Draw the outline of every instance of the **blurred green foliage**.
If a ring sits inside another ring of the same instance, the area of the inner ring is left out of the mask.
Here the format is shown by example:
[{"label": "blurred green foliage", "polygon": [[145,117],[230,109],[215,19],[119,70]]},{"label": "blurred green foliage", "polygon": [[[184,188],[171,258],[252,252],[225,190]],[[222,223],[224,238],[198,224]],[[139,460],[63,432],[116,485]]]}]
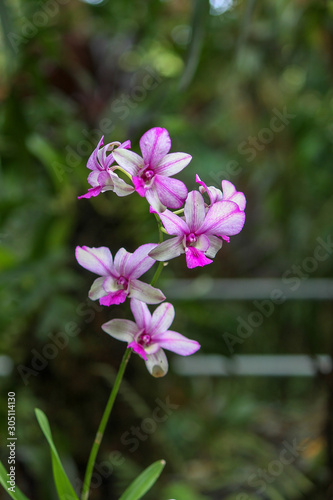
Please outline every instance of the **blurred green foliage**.
[{"label": "blurred green foliage", "polygon": [[[0,108],[0,272],[0,351],[12,360],[14,369],[1,379],[1,435],[6,436],[7,391],[17,392],[17,482],[26,495],[35,500],[56,498],[51,478],[49,454],[32,413],[36,405],[47,413],[62,458],[75,486],[79,486],[96,428],[124,348],[106,337],[99,325],[113,317],[130,317],[128,304],[107,310],[86,299],[92,276],[78,267],[73,256],[75,245],[109,246],[114,254],[122,245],[131,252],[140,244],[157,241],[156,221],[148,214],[146,202],[135,194],[123,200],[108,192],[92,200],[76,200],[88,188],[86,162],[103,132],[107,141],[130,139],[137,153],[139,137],[151,126],[167,127],[172,139],[172,151],[186,151],[194,156],[190,166],[178,176],[194,190],[196,172],[209,185],[219,186],[226,177],[248,196],[247,219],[244,230],[220,251],[213,265],[201,270],[186,271],[182,258],[169,263],[161,280],[186,277],[278,277],[313,254],[319,236],[325,240],[331,235],[332,217],[333,3],[325,0],[233,1],[224,13],[205,0],[107,0],[89,3],[78,0],[5,0],[1,2]],[[171,371],[164,380],[150,379],[141,360],[133,358],[98,459],[111,465],[110,469],[96,474],[91,500],[118,498],[133,478],[158,457],[167,459],[166,469],[147,499],[172,498],[179,500],[329,499],[332,495],[333,459],[333,374],[319,374],[315,379],[207,378],[183,379]],[[333,353],[331,302],[292,301],[279,306],[249,340],[235,347],[237,353]],[[222,335],[236,330],[236,317],[246,317],[254,309],[251,302],[177,302],[175,329],[201,342],[203,352],[230,355]],[[132,452],[120,438],[151,415],[158,399],[168,398],[180,407]],[[280,455],[284,443],[296,439],[307,444],[297,458],[263,483],[257,480]],[[303,279],[333,277],[331,256]],[[116,449],[126,461],[121,466],[109,456]],[[22,367],[34,368],[35,373],[22,371]]]}]

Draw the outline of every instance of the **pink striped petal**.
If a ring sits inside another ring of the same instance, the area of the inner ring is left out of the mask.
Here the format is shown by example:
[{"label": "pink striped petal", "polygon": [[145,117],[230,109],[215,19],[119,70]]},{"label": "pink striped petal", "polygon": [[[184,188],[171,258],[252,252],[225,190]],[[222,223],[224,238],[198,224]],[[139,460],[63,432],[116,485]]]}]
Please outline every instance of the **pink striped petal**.
[{"label": "pink striped petal", "polygon": [[184,169],[190,162],[192,158],[192,156],[188,154],[184,153],[172,153],[166,155],[158,164],[154,169],[156,174],[167,176],[172,176],[178,173]]},{"label": "pink striped petal", "polygon": [[97,156],[99,163],[103,169],[107,169],[114,161],[113,153],[108,151],[109,147],[109,144],[108,144],[98,151]]},{"label": "pink striped petal", "polygon": [[205,207],[204,200],[201,194],[197,191],[191,191],[188,195],[185,205],[184,210],[185,219],[191,233],[192,232],[196,232],[202,225],[205,219]]},{"label": "pink striped petal", "polygon": [[157,378],[165,376],[168,371],[168,363],[167,358],[163,350],[164,349],[159,349],[156,353],[147,355],[146,366],[148,370],[151,375]]},{"label": "pink striped petal", "polygon": [[181,334],[177,332],[173,331],[165,331],[161,333],[154,336],[154,342],[158,342],[159,346],[163,348],[183,356],[187,356],[192,354],[198,351],[201,347],[199,343],[193,340],[187,338]]},{"label": "pink striped petal", "polygon": [[204,222],[199,231],[201,233],[211,234],[219,236],[225,235],[229,236],[237,234],[242,230],[245,220],[245,213],[239,209],[238,205],[231,201],[223,201],[223,200],[212,205],[208,211]]},{"label": "pink striped petal", "polygon": [[123,179],[119,178],[115,173],[110,172],[110,176],[113,183],[113,189],[116,194],[120,197],[122,197],[127,196],[131,194],[135,191],[134,187],[126,183]]},{"label": "pink striped petal", "polygon": [[196,177],[196,182],[200,184],[199,190],[201,194],[202,193],[207,192],[208,195],[210,200],[211,205],[217,202],[222,200],[222,191],[212,186],[208,187],[207,186],[200,178],[197,174]]},{"label": "pink striped petal", "polygon": [[150,333],[154,342],[155,342],[155,335],[168,330],[174,319],[175,313],[174,306],[170,303],[163,303],[155,309],[152,315],[151,326]]},{"label": "pink striped petal", "polygon": [[137,154],[131,151],[124,149],[117,148],[113,153],[114,158],[117,164],[121,167],[132,176],[135,176],[144,165],[143,159]]},{"label": "pink striped petal", "polygon": [[138,278],[150,269],[154,265],[155,261],[153,258],[148,255],[150,251],[154,249],[158,244],[148,243],[150,244],[145,244],[136,249],[134,253],[130,255],[126,263],[124,270],[124,276],[129,278],[134,279]]},{"label": "pink striped petal", "polygon": [[146,198],[151,207],[153,213],[154,212],[158,212],[156,213],[164,212],[166,208],[165,204],[164,206],[163,204],[159,198],[156,188],[155,183],[154,183],[151,188],[146,190],[145,195]]},{"label": "pink striped petal", "polygon": [[136,334],[138,333],[138,328],[136,324],[132,321],[123,319],[114,319],[107,322],[102,325],[102,330],[118,340],[126,342],[131,342]]},{"label": "pink striped petal", "polygon": [[167,261],[179,256],[185,252],[183,244],[183,238],[181,235],[180,237],[172,238],[167,240],[160,244],[153,250],[150,253],[151,256],[158,261]]},{"label": "pink striped petal", "polygon": [[222,182],[223,198],[224,202],[225,201],[229,200],[234,202],[239,206],[240,210],[245,210],[246,204],[246,199],[245,195],[241,192],[237,192],[235,187],[230,181],[224,180]]},{"label": "pink striped petal", "polygon": [[115,256],[114,261],[114,267],[118,274],[119,272],[119,277],[122,276],[127,276],[125,271],[125,267],[132,254],[129,252],[127,252],[124,248],[120,248],[122,249],[119,249]]},{"label": "pink striped petal", "polygon": [[186,255],[186,259],[187,267],[190,269],[197,267],[202,267],[209,264],[213,262],[212,260],[206,257],[204,252],[201,251],[194,247],[187,247],[185,255]]},{"label": "pink striped petal", "polygon": [[144,160],[144,164],[149,165],[152,169],[158,164],[169,151],[171,147],[171,140],[168,131],[163,128],[157,127],[149,130],[141,137],[140,142],[140,146]]},{"label": "pink striped petal", "polygon": [[98,151],[103,144],[104,135],[103,135],[100,140],[97,146],[90,156],[87,163],[87,168],[91,170],[101,170],[101,168],[97,160]]},{"label": "pink striped petal", "polygon": [[113,266],[113,262],[112,255],[110,251],[107,247],[92,248],[85,246],[81,247],[77,246],[75,252],[76,258],[79,264],[86,269],[92,272],[101,276],[105,276],[109,275],[112,271]]},{"label": "pink striped petal", "polygon": [[222,191],[217,188],[213,186],[210,186],[208,189],[208,193],[210,200],[211,205],[212,205],[217,202],[222,200]]},{"label": "pink striped petal", "polygon": [[[102,166],[106,169],[108,169],[112,164],[115,160],[113,155],[114,151],[114,144],[107,144],[103,149],[103,161],[101,161]],[[117,149],[128,149],[132,146],[130,140],[128,140],[118,146],[117,145]],[[106,155],[107,151],[109,146],[111,146],[111,150],[112,152],[108,155]]]},{"label": "pink striped petal", "polygon": [[146,303],[151,304],[156,304],[162,302],[165,298],[164,294],[159,289],[155,288],[148,284],[140,281],[136,279],[132,279],[130,282],[129,291],[130,291],[129,296],[130,298],[134,298]]},{"label": "pink striped petal", "polygon": [[143,330],[147,331],[150,329],[151,319],[151,315],[148,308],[146,304],[139,300],[135,299],[131,299],[130,305],[131,309],[132,312],[139,330]]},{"label": "pink striped petal", "polygon": [[93,171],[89,173],[87,180],[89,184],[93,187],[96,187],[100,185],[99,181],[98,180],[100,173],[101,175],[101,170],[93,170]]},{"label": "pink striped petal", "polygon": [[165,229],[169,235],[173,235],[182,236],[189,234],[190,230],[188,226],[184,220],[180,217],[174,214],[170,210],[166,210],[162,213],[158,214],[162,222]]},{"label": "pink striped petal", "polygon": [[175,209],[179,209],[183,204],[187,196],[188,191],[184,183],[180,180],[159,175],[155,175],[154,181],[154,185],[156,189],[159,198],[162,204],[168,208]]}]

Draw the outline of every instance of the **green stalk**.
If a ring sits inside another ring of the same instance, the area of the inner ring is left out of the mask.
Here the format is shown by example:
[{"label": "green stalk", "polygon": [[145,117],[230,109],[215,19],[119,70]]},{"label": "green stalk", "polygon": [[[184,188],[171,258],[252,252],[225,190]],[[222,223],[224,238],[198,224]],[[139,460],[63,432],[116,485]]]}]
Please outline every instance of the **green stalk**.
[{"label": "green stalk", "polygon": [[119,390],[122,379],[129,359],[132,351],[131,349],[126,349],[119,370],[112,390],[105,409],[98,429],[96,435],[90,454],[86,470],[83,487],[81,498],[81,500],[88,500],[91,480],[92,475],[97,455],[112,408],[116,397]]},{"label": "green stalk", "polygon": [[150,283],[151,286],[154,286],[158,279],[162,271],[165,266],[165,263],[163,262],[159,262],[159,264],[153,277]]}]

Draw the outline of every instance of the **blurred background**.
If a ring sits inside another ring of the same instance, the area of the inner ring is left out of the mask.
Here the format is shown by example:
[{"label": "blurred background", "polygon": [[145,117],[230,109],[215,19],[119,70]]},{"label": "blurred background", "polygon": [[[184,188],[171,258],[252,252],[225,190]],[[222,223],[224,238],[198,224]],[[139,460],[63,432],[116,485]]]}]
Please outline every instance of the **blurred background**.
[{"label": "blurred background", "polygon": [[156,459],[164,458],[168,463],[157,484],[145,498],[187,500],[324,500],[333,498],[333,378],[331,357],[333,349],[332,278],[333,2],[317,0],[210,0],[2,0],[0,6],[1,30],[0,81],[0,153],[0,267],[1,271],[0,356],[2,461],[7,465],[7,393],[15,391],[17,408],[17,484],[31,500],[56,499],[49,450],[33,413],[39,406],[49,418],[57,447],[75,488],[79,491],[90,448],[125,346],[103,333],[100,324],[115,317],[130,317],[129,304],[104,309],[86,297],[94,276],[78,266],[74,258],[75,245],[109,246],[113,254],[123,245],[129,252],[144,243],[157,241],[157,227],[144,199],[135,194],[125,199],[109,192],[89,200],[76,200],[88,190],[86,161],[103,133],[106,142],[132,140],[132,149],[139,153],[139,139],[146,130],[157,125],[169,129],[173,150],[192,154],[192,162],[178,177],[194,190],[196,172],[206,183],[220,188],[222,179],[229,179],[248,199],[245,229],[219,252],[212,266],[187,271],[183,257],[171,261],[158,283],[177,310],[173,328],[203,345],[198,354],[185,360],[169,353],[170,371],[164,379],[152,379],[140,358],[133,355],[97,460],[90,499],[117,499],[134,477]]}]

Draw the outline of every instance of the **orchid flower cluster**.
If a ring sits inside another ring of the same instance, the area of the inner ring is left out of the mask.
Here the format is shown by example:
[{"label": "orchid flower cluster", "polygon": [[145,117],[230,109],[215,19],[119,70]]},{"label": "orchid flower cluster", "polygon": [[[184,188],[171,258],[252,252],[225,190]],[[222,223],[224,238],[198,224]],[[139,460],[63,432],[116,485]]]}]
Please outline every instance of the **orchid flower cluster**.
[{"label": "orchid flower cluster", "polygon": [[[127,346],[144,359],[148,370],[155,377],[164,376],[168,370],[168,364],[164,349],[186,356],[195,353],[200,347],[199,343],[170,329],[175,313],[173,305],[162,301],[166,298],[160,289],[154,287],[155,279],[149,284],[139,280],[158,260],[163,267],[163,263],[184,254],[188,268],[202,267],[212,263],[223,242],[230,242],[230,236],[238,234],[244,226],[246,200],[243,192],[238,192],[232,183],[226,180],[222,181],[222,190],[207,185],[196,175],[198,190],[189,191],[182,181],[173,177],[189,165],[192,157],[185,153],[169,153],[172,144],[167,129],[156,127],[147,131],[140,139],[141,156],[132,150],[130,141],[109,143],[103,146],[103,136],[88,160],[87,166],[91,171],[87,179],[92,188],[78,198],[90,198],[109,190],[122,197],[136,192],[149,203],[150,210],[158,219],[162,231],[172,237],[164,241],[144,244],[131,253],[122,248],[113,256],[107,247],[90,248],[86,246],[76,247],[76,259],[80,265],[98,276],[93,283],[89,292],[90,299],[99,301],[101,305],[108,306],[122,304],[128,297],[135,321],[120,319],[113,319],[102,325],[102,329],[116,339],[127,342]],[[126,175],[133,184],[128,184],[117,174],[117,170]],[[160,304],[151,315],[148,305]]]},{"label": "orchid flower cluster", "polygon": [[[166,297],[155,285],[165,262],[184,254],[189,269],[210,265],[225,240],[229,243],[230,237],[239,233],[244,226],[246,200],[244,194],[237,191],[233,184],[227,180],[222,181],[222,190],[207,185],[196,175],[198,189],[188,192],[186,184],[172,177],[187,167],[192,158],[187,153],[170,153],[171,141],[167,130],[163,128],[151,128],[140,139],[141,156],[131,150],[131,141],[109,143],[103,146],[103,136],[88,160],[87,166],[91,171],[88,177],[90,187],[87,193],[78,198],[91,198],[110,190],[122,197],[136,192],[149,203],[150,211],[157,218],[159,229],[159,243],[144,243],[132,253],[121,247],[114,256],[108,248],[103,246],[97,248],[84,246],[76,248],[76,259],[81,266],[97,275],[89,291],[90,300],[99,300],[100,304],[107,307],[122,304],[129,298],[134,321],[123,319],[112,319],[102,325],[102,329],[114,338],[128,343],[125,351],[91,449],[86,468],[80,499],[89,500],[92,477],[99,448],[132,350],[145,361],[148,371],[155,377],[164,376],[168,370],[168,363],[164,349],[186,356],[195,353],[200,347],[198,342],[170,329],[174,319],[175,311],[173,305],[165,301]],[[59,499],[80,500],[66,473],[55,446],[47,417],[41,410],[35,409],[36,417],[50,447],[54,480]],[[157,480],[165,465],[165,460],[158,460],[145,469],[129,486],[120,499],[140,500]],[[140,279],[154,264],[159,263],[150,285]],[[13,500],[29,500],[17,487],[15,491],[7,490]],[[0,484],[6,485],[9,474],[0,461]],[[131,185],[118,175],[119,171],[130,179]],[[158,305],[151,314],[147,305]],[[171,237],[164,241],[164,233]]]}]

